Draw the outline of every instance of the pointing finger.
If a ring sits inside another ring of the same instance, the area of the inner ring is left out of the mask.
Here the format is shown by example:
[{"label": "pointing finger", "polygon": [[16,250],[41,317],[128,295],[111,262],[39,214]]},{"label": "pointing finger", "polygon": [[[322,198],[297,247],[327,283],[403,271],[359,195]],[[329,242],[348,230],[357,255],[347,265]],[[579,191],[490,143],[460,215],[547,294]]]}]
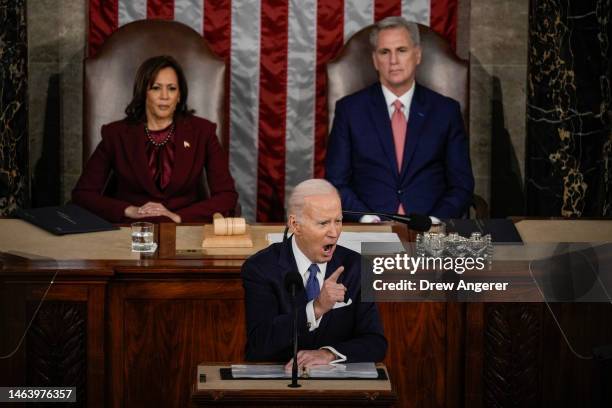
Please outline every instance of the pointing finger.
[{"label": "pointing finger", "polygon": [[337,281],[339,277],[343,272],[344,271],[344,267],[343,266],[339,266],[329,277],[328,280],[332,281],[333,282],[337,282]]}]

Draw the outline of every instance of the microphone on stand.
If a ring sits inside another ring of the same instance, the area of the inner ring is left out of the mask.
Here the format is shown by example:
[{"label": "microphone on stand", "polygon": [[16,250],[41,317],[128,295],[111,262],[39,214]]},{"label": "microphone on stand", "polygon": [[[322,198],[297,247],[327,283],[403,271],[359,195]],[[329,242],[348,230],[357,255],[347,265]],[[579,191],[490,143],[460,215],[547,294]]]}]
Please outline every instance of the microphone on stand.
[{"label": "microphone on stand", "polygon": [[363,212],[359,211],[343,210],[343,213],[355,215],[376,215],[380,217],[384,217],[407,225],[411,229],[420,232],[428,231],[431,227],[432,223],[430,217],[424,215],[413,213],[406,215],[394,214],[390,213],[374,212]]},{"label": "microphone on stand", "polygon": [[291,304],[294,312],[293,321],[293,354],[292,375],[291,382],[287,387],[296,388],[301,387],[297,380],[298,376],[297,351],[298,353],[298,333],[297,326],[298,316],[296,304],[296,295],[303,287],[303,281],[301,276],[296,271],[291,271],[285,275],[284,284],[285,288],[291,295]]}]

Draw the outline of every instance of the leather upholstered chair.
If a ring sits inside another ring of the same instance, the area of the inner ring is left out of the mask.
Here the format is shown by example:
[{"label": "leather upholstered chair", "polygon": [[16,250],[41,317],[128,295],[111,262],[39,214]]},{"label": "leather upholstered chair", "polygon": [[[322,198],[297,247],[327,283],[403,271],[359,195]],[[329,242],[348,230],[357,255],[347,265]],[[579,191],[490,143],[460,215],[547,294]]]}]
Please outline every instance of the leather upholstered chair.
[{"label": "leather upholstered chair", "polygon": [[184,24],[172,21],[152,20],[142,20],[122,26],[107,39],[96,56],[85,60],[84,75],[84,130],[83,149],[84,161],[88,159],[100,140],[100,132],[102,125],[125,117],[124,110],[132,98],[133,84],[137,69],[147,58],[158,55],[172,55],[182,66],[189,86],[188,105],[198,115],[206,118],[217,124],[217,137],[221,136],[225,125],[224,114],[225,86],[225,62],[212,52],[200,34]]},{"label": "leather upholstered chair", "polygon": [[[466,129],[469,122],[469,91],[468,87],[469,71],[469,62],[458,57],[444,38],[426,26],[418,24],[419,28],[422,53],[422,60],[416,71],[416,80],[421,84],[439,93],[452,98],[459,102]],[[338,56],[327,65],[327,88],[329,116],[329,129],[331,129],[336,102],[343,97],[372,84],[378,80],[378,75],[372,63],[371,48],[369,41],[369,36],[374,26],[368,26],[353,35],[346,44]],[[477,218],[488,218],[488,207],[486,201],[475,194],[472,204]]]},{"label": "leather upholstered chair", "polygon": [[[87,161],[100,141],[102,125],[125,117],[124,110],[132,99],[133,85],[137,69],[147,58],[159,55],[172,55],[182,67],[188,83],[188,107],[195,110],[195,114],[205,118],[217,124],[217,136],[223,146],[222,135],[226,125],[224,112],[226,67],[224,61],[215,55],[199,33],[185,25],[174,21],[150,20],[142,20],[122,26],[107,39],[96,56],[85,60],[84,73],[84,111],[83,164]],[[208,196],[208,188],[204,180],[202,191],[203,198]],[[112,195],[112,179],[105,190],[105,194]]]}]

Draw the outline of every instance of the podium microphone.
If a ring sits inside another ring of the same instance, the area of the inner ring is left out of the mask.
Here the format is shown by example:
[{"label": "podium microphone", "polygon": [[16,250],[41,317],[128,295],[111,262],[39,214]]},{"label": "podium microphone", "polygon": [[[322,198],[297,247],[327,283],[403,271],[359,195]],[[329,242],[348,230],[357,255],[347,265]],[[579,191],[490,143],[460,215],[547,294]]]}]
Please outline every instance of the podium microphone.
[{"label": "podium microphone", "polygon": [[420,232],[428,231],[431,227],[431,219],[427,216],[419,214],[413,213],[406,215],[395,214],[378,212],[363,212],[359,211],[343,210],[343,213],[347,214],[358,215],[376,215],[380,217],[384,217],[407,225],[411,229]]},{"label": "podium microphone", "polygon": [[303,287],[303,281],[301,276],[296,271],[292,271],[287,273],[284,280],[285,289],[291,294],[291,304],[294,312],[293,325],[293,354],[292,377],[291,382],[287,387],[296,388],[301,387],[297,380],[298,376],[297,351],[298,353],[298,331],[297,326],[298,316],[296,304],[296,295]]}]

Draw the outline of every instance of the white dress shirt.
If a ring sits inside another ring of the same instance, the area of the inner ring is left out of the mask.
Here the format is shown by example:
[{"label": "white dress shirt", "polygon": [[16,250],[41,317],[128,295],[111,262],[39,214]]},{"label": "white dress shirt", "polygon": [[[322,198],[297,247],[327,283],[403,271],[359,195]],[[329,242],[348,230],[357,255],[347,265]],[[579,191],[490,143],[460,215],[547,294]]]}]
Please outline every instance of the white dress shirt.
[{"label": "white dress shirt", "polygon": [[[309,267],[313,264],[297,245],[295,237],[291,239],[294,257],[300,274],[303,280],[304,287],[305,287],[310,274]],[[310,333],[318,328],[322,318],[322,316],[316,319],[314,311],[314,300],[310,300],[306,306],[306,317]],[[319,284],[319,288],[321,288],[323,284],[327,266],[327,263],[317,263],[319,271],[316,276]],[[337,358],[329,364],[341,363],[340,362],[346,361],[346,357],[330,346],[323,346],[322,349],[326,349],[332,352]]]},{"label": "white dress shirt", "polygon": [[381,85],[387,108],[388,108],[389,116],[390,120],[395,111],[394,102],[399,99],[403,106],[401,109],[405,116],[407,121],[409,120],[409,114],[412,101],[414,94],[415,87],[413,82],[413,86],[407,92],[400,96],[395,95],[394,93],[383,85]]}]

